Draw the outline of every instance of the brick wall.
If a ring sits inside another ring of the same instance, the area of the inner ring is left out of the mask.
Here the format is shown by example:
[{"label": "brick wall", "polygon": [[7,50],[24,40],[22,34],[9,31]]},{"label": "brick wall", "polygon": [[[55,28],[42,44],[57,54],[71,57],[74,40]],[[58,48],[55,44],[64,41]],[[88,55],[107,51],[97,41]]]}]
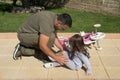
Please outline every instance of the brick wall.
[{"label": "brick wall", "polygon": [[115,15],[120,16],[120,0],[70,0],[65,6],[66,8],[70,8],[79,10],[84,11],[94,12],[106,14]]}]

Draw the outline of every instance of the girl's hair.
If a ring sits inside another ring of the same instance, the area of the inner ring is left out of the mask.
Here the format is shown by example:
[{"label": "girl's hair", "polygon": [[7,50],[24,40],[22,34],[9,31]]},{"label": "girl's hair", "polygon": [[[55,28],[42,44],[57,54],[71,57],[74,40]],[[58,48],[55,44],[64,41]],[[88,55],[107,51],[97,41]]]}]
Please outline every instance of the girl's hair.
[{"label": "girl's hair", "polygon": [[86,55],[87,52],[86,51],[84,47],[85,47],[82,36],[78,35],[80,34],[76,34],[74,35],[69,39],[69,43],[71,48],[69,51],[71,54],[71,59],[73,59],[76,52],[77,51],[81,52]]}]

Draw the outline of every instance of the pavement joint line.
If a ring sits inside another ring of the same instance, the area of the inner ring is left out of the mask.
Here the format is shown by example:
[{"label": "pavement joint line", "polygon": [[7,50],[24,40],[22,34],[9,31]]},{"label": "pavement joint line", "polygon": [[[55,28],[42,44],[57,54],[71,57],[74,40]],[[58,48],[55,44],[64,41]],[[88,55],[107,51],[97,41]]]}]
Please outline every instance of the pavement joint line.
[{"label": "pavement joint line", "polygon": [[80,79],[78,71],[76,71],[77,77],[79,79]]},{"label": "pavement joint line", "polygon": [[109,73],[108,73],[106,68],[99,54],[101,53],[98,53],[98,50],[97,52],[99,59],[101,62],[103,66],[105,73],[106,71],[107,76],[109,79],[110,80],[111,80]]}]

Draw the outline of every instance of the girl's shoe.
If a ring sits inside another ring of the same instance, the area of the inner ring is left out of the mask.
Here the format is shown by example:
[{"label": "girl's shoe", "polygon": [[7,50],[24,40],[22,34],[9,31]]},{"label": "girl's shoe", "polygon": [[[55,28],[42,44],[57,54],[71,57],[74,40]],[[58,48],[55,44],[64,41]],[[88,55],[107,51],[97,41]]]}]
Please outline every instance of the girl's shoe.
[{"label": "girl's shoe", "polygon": [[48,62],[50,63],[45,63],[43,66],[46,68],[50,68],[54,67],[53,64],[53,62]]}]

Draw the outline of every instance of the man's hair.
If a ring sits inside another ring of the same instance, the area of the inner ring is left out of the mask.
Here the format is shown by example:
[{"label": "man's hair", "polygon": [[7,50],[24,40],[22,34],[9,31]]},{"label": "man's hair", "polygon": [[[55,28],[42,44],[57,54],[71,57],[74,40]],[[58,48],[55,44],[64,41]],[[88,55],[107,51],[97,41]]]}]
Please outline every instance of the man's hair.
[{"label": "man's hair", "polygon": [[72,19],[70,15],[66,13],[62,13],[64,14],[59,14],[57,19],[61,21],[64,25],[69,25],[67,26],[72,27]]}]

